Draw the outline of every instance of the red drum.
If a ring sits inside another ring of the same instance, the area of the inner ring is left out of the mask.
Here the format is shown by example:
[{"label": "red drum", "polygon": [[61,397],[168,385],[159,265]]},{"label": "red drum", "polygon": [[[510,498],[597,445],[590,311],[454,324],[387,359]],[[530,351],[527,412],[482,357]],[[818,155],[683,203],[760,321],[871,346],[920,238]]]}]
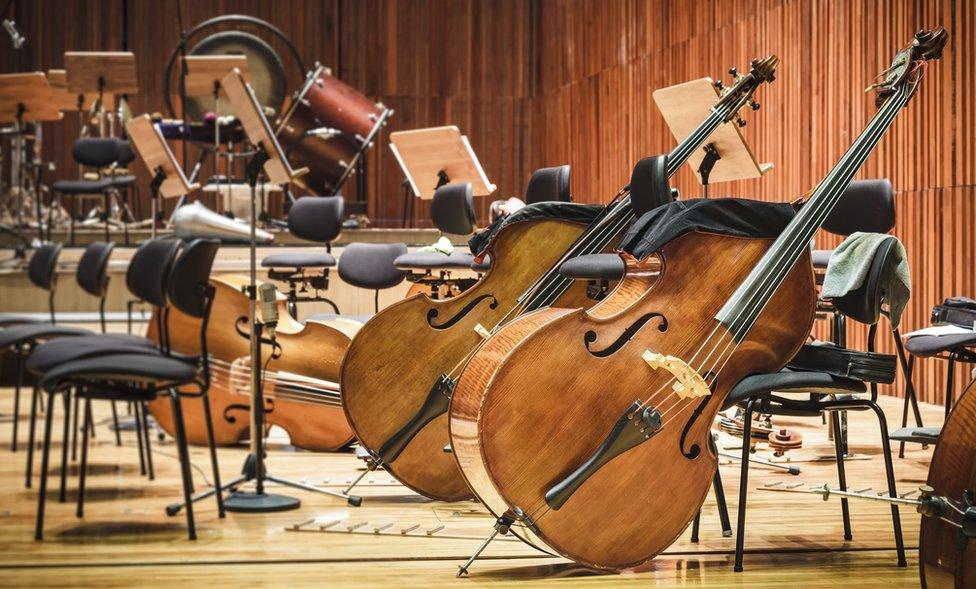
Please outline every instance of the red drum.
[{"label": "red drum", "polygon": [[[305,182],[311,191],[325,190],[327,194],[334,193],[347,175],[359,152],[369,148],[374,136],[392,112],[380,103],[372,102],[358,91],[329,74],[324,66],[319,65],[314,71],[310,72],[303,87],[284,116],[279,122],[278,135],[294,166],[307,166],[311,170]],[[315,136],[307,134],[314,129],[335,129],[336,135]]]}]

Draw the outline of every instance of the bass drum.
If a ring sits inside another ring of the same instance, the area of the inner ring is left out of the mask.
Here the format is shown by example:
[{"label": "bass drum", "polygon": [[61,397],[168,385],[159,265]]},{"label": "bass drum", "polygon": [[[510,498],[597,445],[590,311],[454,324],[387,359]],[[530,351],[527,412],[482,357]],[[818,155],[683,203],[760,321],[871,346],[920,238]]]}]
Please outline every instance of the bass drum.
[{"label": "bass drum", "polygon": [[297,100],[285,124],[280,125],[278,132],[279,141],[293,167],[309,167],[309,173],[293,181],[313,194],[326,195],[335,193],[339,181],[352,163],[358,148],[347,138],[341,135],[329,138],[305,135],[307,131],[323,126],[309,107],[303,101]]},{"label": "bass drum", "polygon": [[[266,41],[252,34],[239,31],[224,31],[207,36],[189,51],[190,56],[244,55],[247,59],[247,79],[255,91],[259,103],[273,109],[275,113],[280,112],[285,99],[287,82],[285,70],[280,56]],[[213,96],[187,96],[187,112],[191,121],[201,121],[206,112],[215,112],[215,104]],[[220,101],[219,116],[232,115],[230,103],[226,98]]]}]

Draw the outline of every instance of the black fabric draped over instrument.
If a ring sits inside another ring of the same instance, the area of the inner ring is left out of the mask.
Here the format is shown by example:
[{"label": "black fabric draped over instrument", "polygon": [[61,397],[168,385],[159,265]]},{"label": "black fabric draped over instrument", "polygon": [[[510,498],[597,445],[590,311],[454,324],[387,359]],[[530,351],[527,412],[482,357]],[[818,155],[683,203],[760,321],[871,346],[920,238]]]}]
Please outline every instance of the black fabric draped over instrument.
[{"label": "black fabric draped over instrument", "polygon": [[640,260],[658,251],[665,244],[690,231],[697,231],[742,237],[775,238],[781,233],[795,215],[795,209],[789,203],[772,203],[740,198],[721,198],[717,199],[692,199],[673,202],[656,208],[646,213],[634,222],[621,241],[619,248]]},{"label": "black fabric draped over instrument", "polygon": [[557,219],[588,224],[598,217],[605,207],[598,204],[585,204],[551,201],[546,201],[527,205],[515,212],[494,222],[488,227],[472,236],[468,242],[471,252],[477,255],[484,251],[492,239],[502,228],[511,224],[526,221],[544,219]]}]

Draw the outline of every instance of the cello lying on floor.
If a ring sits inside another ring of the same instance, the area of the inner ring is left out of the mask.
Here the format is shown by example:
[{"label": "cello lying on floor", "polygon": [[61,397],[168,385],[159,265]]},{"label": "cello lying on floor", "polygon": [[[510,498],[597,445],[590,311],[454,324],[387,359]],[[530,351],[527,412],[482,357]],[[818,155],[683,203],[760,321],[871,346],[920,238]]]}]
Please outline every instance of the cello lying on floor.
[{"label": "cello lying on floor", "polygon": [[[711,483],[718,462],[709,445],[710,428],[730,389],[748,373],[779,371],[807,339],[814,317],[816,298],[808,243],[867,157],[917,89],[926,61],[940,57],[948,35],[942,29],[918,33],[913,44],[898,54],[880,86],[878,113],[775,241],[691,231],[652,247],[644,259],[626,258],[627,274],[612,293],[590,310],[549,307],[514,320],[493,335],[471,359],[454,392],[451,408],[451,441],[454,454],[474,492],[499,519],[499,529],[511,528],[528,541],[594,568],[618,570],[641,566],[669,546],[694,518]],[[645,235],[636,232],[624,239],[624,248],[638,244]]]},{"label": "cello lying on floor", "polygon": [[[334,451],[349,444],[354,437],[342,409],[337,381],[342,357],[358,326],[355,322],[339,319],[324,323],[309,321],[303,325],[293,320],[285,311],[285,298],[279,297],[279,321],[276,340],[281,349],[280,355],[270,361],[264,374],[265,418],[268,425],[278,425],[287,431],[294,446],[313,451]],[[248,316],[248,299],[241,289],[248,279],[238,274],[210,278],[216,290],[207,332],[207,342],[211,357],[211,384],[209,396],[214,423],[216,445],[233,445],[248,437],[250,393],[249,339],[236,332],[237,319]],[[168,314],[168,333],[173,351],[186,354],[197,353],[199,325],[197,321],[172,308]],[[203,412],[198,402],[183,403],[188,440],[191,444],[206,445],[206,434]],[[162,429],[173,436],[173,422],[169,402],[156,401],[149,402],[149,409]],[[150,320],[148,337],[158,341],[155,316]]]},{"label": "cello lying on floor", "polygon": [[[566,307],[588,307],[595,302],[586,296],[586,285],[562,278],[557,271],[562,262],[577,255],[601,252],[610,248],[635,217],[631,199],[649,209],[672,199],[669,187],[655,189],[622,191],[589,226],[554,218],[528,220],[501,227],[487,248],[493,264],[485,276],[470,288],[449,300],[435,301],[425,296],[414,296],[384,309],[363,326],[353,341],[343,362],[341,380],[343,405],[360,442],[371,453],[370,468],[382,466],[405,485],[426,496],[451,502],[472,496],[452,456],[443,450],[449,439],[447,410],[456,379],[486,335],[520,314],[555,304]],[[666,157],[653,158],[655,181],[669,178],[721,125],[737,119],[739,110],[748,105],[757,106],[752,95],[764,83],[771,82],[779,59],[773,56],[752,62],[752,72],[737,77],[700,124]]]}]

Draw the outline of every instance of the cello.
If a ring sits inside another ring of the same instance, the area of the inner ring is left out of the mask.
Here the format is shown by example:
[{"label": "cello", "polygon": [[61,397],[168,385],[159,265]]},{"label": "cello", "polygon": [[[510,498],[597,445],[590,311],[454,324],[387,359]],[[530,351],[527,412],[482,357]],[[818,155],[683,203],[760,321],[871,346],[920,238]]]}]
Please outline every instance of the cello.
[{"label": "cello", "polygon": [[[588,307],[595,302],[586,295],[586,286],[561,277],[557,271],[562,262],[578,255],[606,251],[633,219],[632,193],[626,188],[588,225],[560,219],[538,219],[506,224],[494,235],[485,252],[491,257],[491,268],[475,285],[449,300],[433,300],[426,296],[416,296],[400,301],[372,317],[355,336],[344,359],[340,378],[343,407],[360,443],[369,452],[368,469],[382,466],[404,485],[428,497],[452,502],[472,496],[452,456],[444,451],[449,439],[447,409],[459,374],[474,351],[489,334],[520,314],[554,304],[566,307]],[[701,123],[665,158],[654,158],[656,178],[665,183],[720,125],[738,119],[738,111],[747,105],[757,108],[752,96],[761,85],[772,81],[779,59],[774,56],[753,61],[750,73],[736,76]],[[652,191],[654,204],[672,199],[667,185],[664,190]]]},{"label": "cello", "polygon": [[623,570],[642,566],[670,545],[694,518],[710,486],[718,462],[709,444],[710,428],[731,387],[750,373],[779,371],[805,342],[814,319],[816,297],[808,243],[867,157],[914,94],[928,61],[939,58],[948,37],[944,30],[920,31],[910,46],[898,53],[879,86],[878,113],[775,240],[687,230],[640,259],[623,254],[627,273],[611,294],[589,310],[552,307],[522,316],[503,327],[474,354],[453,393],[450,416],[452,451],[473,491],[498,518],[495,531],[511,530],[529,543],[596,569]]},{"label": "cello", "polygon": [[[312,451],[334,451],[347,446],[354,438],[342,410],[337,380],[342,357],[359,323],[339,319],[324,323],[313,321],[300,324],[285,313],[285,298],[278,295],[279,319],[276,341],[280,348],[263,372],[266,424],[279,426],[287,431],[294,446]],[[246,335],[235,330],[238,320],[248,315],[248,300],[242,289],[248,282],[244,275],[211,276],[215,295],[207,332],[211,371],[211,385],[208,396],[214,421],[215,444],[223,446],[236,444],[249,436],[250,387],[249,342]],[[191,318],[171,308],[167,313],[166,324],[172,351],[184,354],[199,353],[199,320]],[[185,403],[183,408],[188,443],[206,446],[207,439],[203,412],[198,403]],[[169,403],[156,400],[148,404],[150,411],[162,429],[173,436],[174,424]],[[150,321],[148,337],[159,342],[155,318]]]}]

